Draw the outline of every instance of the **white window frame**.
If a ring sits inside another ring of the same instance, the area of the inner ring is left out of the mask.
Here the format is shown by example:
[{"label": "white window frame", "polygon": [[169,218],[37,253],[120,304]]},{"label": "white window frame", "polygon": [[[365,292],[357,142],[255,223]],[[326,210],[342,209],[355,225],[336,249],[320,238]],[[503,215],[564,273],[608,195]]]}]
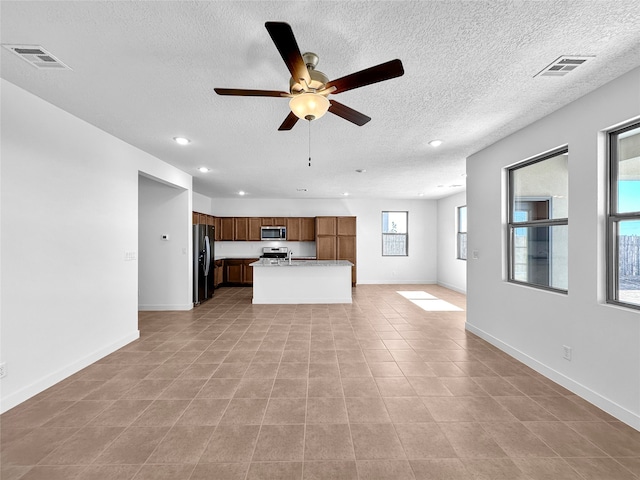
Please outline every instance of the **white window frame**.
[{"label": "white window frame", "polygon": [[[409,213],[408,211],[382,211],[381,218],[382,245],[382,257],[397,257],[408,256],[408,249]],[[384,215],[390,213],[404,213],[406,217],[406,232],[402,233],[386,232],[384,230]],[[404,242],[405,248],[403,254],[386,253],[385,246],[385,237],[390,237],[392,236],[402,236],[405,238]]]},{"label": "white window frame", "polygon": [[[567,294],[568,290],[541,284],[519,280],[515,278],[515,237],[516,229],[520,228],[541,227],[568,226],[568,218],[562,218],[527,221],[514,221],[514,190],[512,172],[517,170],[555,157],[564,154],[568,154],[568,147],[564,146],[531,159],[517,164],[507,169],[508,187],[507,204],[507,282],[524,285],[534,288]],[[522,198],[527,201],[535,200],[532,198]]]},{"label": "white window frame", "polygon": [[[467,230],[461,231],[461,217],[460,215],[463,208],[465,211],[465,218],[468,211],[466,205],[456,207],[456,259],[460,260],[467,261],[468,255]],[[464,237],[465,249],[464,256],[462,256],[462,247],[461,249],[463,235]]]},{"label": "white window frame", "polygon": [[607,233],[606,251],[607,265],[607,303],[615,304],[634,309],[640,309],[640,305],[623,301],[620,297],[619,280],[618,227],[621,222],[632,220],[640,220],[640,211],[626,212],[622,213],[618,212],[618,171],[619,163],[617,147],[618,146],[617,137],[625,132],[640,128],[640,120],[636,120],[618,129],[608,132],[607,136],[608,146],[608,184]]}]

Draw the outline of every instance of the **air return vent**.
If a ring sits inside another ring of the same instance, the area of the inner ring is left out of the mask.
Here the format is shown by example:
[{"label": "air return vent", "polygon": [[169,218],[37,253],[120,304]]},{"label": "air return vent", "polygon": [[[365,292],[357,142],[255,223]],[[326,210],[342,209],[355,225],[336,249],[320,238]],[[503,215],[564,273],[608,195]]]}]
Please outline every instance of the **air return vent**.
[{"label": "air return vent", "polygon": [[590,59],[594,58],[594,56],[561,56],[533,77],[542,76],[551,76],[558,77],[563,76],[576,69]]},{"label": "air return vent", "polygon": [[5,44],[1,45],[32,65],[39,69],[66,69],[71,70],[70,68],[45,49],[40,46],[34,45],[10,45]]}]

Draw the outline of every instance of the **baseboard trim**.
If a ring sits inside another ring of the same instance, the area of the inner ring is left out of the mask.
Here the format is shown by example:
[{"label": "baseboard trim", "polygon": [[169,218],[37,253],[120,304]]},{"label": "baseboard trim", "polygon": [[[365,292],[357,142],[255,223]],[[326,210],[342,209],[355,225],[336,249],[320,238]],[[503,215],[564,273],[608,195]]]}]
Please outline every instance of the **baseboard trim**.
[{"label": "baseboard trim", "polygon": [[108,345],[67,365],[12,393],[0,399],[0,413],[4,413],[32,397],[42,392],[48,388],[65,379],[128,344],[138,339],[140,335],[139,329]]},{"label": "baseboard trim", "polygon": [[404,285],[418,285],[425,284],[423,285],[432,284],[437,284],[436,280],[393,280],[385,279],[383,280],[368,280],[362,281],[358,280],[358,285]]},{"label": "baseboard trim", "polygon": [[455,291],[459,293],[466,294],[466,289],[463,289],[453,285],[443,282],[438,281],[437,283],[438,285],[448,289],[451,290]]},{"label": "baseboard trim", "polygon": [[187,311],[193,309],[193,303],[188,304],[144,304],[138,305],[138,311]]},{"label": "baseboard trim", "polygon": [[640,431],[640,415],[633,412],[594,391],[578,382],[538,361],[526,354],[477,327],[468,323],[464,324],[466,330],[478,336],[531,368],[541,374],[572,392],[635,429]]}]

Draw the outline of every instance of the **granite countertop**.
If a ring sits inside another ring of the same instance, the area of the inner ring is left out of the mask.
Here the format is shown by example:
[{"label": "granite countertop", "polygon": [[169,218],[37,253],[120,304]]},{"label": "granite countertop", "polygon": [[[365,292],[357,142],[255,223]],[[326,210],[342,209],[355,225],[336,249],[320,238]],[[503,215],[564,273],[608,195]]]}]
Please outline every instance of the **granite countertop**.
[{"label": "granite countertop", "polygon": [[324,266],[328,267],[337,266],[353,266],[353,264],[346,260],[292,260],[290,264],[288,260],[266,259],[261,259],[258,261],[250,264],[250,266],[257,267],[309,267]]},{"label": "granite countertop", "polygon": [[[239,259],[258,259],[262,255],[225,255],[215,256],[213,260]],[[316,256],[293,256],[293,260],[316,260]]]}]

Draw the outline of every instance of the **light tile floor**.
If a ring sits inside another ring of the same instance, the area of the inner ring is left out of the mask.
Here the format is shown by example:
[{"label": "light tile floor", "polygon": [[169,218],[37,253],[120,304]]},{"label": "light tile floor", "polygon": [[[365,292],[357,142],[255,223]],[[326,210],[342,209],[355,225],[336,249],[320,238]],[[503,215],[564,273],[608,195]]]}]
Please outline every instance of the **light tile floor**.
[{"label": "light tile floor", "polygon": [[250,288],[222,288],[214,298],[190,312],[144,312],[140,314],[141,338],[1,416],[1,480],[132,480],[245,480],[266,479],[405,480],[486,479],[623,480],[640,478],[640,434],[464,330],[465,312],[426,312],[395,291],[422,290],[464,309],[465,296],[433,285],[359,285],[354,291],[354,305],[252,306]]}]

